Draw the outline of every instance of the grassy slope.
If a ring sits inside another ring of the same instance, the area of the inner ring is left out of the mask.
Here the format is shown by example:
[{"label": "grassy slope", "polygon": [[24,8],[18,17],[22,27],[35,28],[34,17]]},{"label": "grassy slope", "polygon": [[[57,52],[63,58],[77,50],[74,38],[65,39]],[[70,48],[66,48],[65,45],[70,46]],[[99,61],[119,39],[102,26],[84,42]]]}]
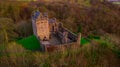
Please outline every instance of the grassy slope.
[{"label": "grassy slope", "polygon": [[37,37],[33,35],[33,36],[28,37],[21,40],[17,41],[17,43],[21,44],[23,47],[29,50],[39,50],[41,48],[40,45],[40,44],[37,38],[35,38]]},{"label": "grassy slope", "polygon": [[[112,44],[111,44],[108,42],[101,40],[94,40],[94,43],[90,43],[90,45],[86,45],[80,48],[76,49],[71,49],[67,51],[62,52],[58,52],[51,54],[44,55],[42,54],[35,53],[35,57],[36,59],[41,58],[43,59],[36,60],[38,66],[43,65],[43,67],[63,67],[61,66],[66,67],[119,67],[119,58],[117,57],[119,54],[120,53],[116,54],[117,53],[113,51],[115,50],[112,46],[114,45]],[[46,59],[45,57],[46,55]],[[43,60],[44,58],[44,62]]]},{"label": "grassy slope", "polygon": [[[119,61],[120,63],[120,49],[116,50],[117,47],[110,43],[104,40],[93,40],[92,43],[88,43],[91,45],[85,45],[82,47],[77,47],[62,51],[62,52],[49,53],[45,52],[47,53],[36,52],[28,53],[24,56],[24,54],[20,55],[19,56],[14,54],[15,55],[11,55],[11,57],[7,57],[7,59],[9,61],[5,61],[6,59],[0,59],[0,61],[4,62],[5,63],[0,63],[0,64],[5,65],[9,65],[7,66],[9,67],[9,66],[14,67],[14,65],[21,67],[42,67],[40,66],[45,67],[118,67],[120,66]],[[13,64],[14,62],[14,60],[16,60],[15,64]],[[12,56],[14,59],[11,59]],[[21,62],[21,58],[23,58],[22,60]],[[26,60],[28,62],[25,62]],[[14,58],[15,56],[16,58]],[[24,59],[25,61],[23,61]]]},{"label": "grassy slope", "polygon": [[82,37],[81,40],[81,45],[89,44],[91,42],[89,41],[95,39],[96,40],[100,40],[100,37],[98,36],[90,36],[87,38]]}]

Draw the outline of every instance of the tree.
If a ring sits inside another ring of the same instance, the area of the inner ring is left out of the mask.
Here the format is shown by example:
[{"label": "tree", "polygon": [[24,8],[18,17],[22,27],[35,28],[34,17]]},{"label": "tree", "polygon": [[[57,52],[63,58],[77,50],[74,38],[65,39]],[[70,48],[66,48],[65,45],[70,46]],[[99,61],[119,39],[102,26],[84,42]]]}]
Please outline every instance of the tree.
[{"label": "tree", "polygon": [[1,39],[0,40],[3,40],[4,43],[8,43],[8,42],[13,34],[15,37],[13,30],[14,30],[14,26],[13,21],[9,18],[0,18],[0,31],[1,37],[2,35],[4,39]]},{"label": "tree", "polygon": [[19,37],[27,37],[33,34],[32,26],[31,22],[32,24],[31,20],[26,20],[28,21],[22,21],[17,24],[16,25],[16,29],[15,29],[18,34]]}]

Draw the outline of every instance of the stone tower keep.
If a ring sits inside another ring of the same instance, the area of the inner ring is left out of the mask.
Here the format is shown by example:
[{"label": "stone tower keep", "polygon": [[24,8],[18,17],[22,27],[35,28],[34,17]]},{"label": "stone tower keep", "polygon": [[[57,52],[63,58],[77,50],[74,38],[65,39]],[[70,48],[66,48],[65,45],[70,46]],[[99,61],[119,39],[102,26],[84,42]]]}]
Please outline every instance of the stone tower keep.
[{"label": "stone tower keep", "polygon": [[49,25],[48,21],[48,17],[47,13],[41,13],[38,11],[39,12],[36,11],[33,17],[32,23],[33,27],[34,35],[35,35],[39,38],[41,39],[39,40],[49,40],[50,34]]}]

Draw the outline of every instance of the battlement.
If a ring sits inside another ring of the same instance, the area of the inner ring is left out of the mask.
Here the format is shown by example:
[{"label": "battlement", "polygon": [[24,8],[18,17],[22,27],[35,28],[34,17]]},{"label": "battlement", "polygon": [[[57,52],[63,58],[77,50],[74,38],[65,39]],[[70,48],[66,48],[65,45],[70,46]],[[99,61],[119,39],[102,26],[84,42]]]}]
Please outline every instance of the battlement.
[{"label": "battlement", "polygon": [[32,15],[32,19],[37,21],[42,20],[48,20],[48,13],[46,12],[42,13],[38,11],[35,11]]}]

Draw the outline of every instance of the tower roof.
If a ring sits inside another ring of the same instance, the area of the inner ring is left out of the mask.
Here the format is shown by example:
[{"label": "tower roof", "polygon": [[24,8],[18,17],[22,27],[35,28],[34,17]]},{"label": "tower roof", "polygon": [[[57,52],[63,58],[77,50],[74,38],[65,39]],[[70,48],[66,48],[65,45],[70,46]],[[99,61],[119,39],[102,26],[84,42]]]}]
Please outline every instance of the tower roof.
[{"label": "tower roof", "polygon": [[36,20],[40,14],[39,10],[38,12],[37,10],[32,16],[33,19]]},{"label": "tower roof", "polygon": [[32,14],[32,19],[36,20],[39,16],[40,15],[42,15],[44,17],[48,17],[48,13],[46,12],[42,13],[39,11],[35,11],[33,15]]}]

